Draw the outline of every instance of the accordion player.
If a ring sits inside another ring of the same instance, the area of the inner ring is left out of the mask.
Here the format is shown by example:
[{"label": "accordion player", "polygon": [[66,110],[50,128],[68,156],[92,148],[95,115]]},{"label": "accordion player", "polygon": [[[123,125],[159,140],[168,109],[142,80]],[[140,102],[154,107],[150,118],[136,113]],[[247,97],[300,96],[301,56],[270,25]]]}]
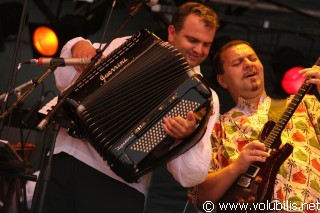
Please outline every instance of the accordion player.
[{"label": "accordion player", "polygon": [[[205,132],[206,126],[212,110],[211,101],[211,92],[200,76],[193,75],[188,64],[179,51],[147,30],[141,30],[116,49],[104,59],[78,79],[72,87],[73,91],[63,103],[63,108],[70,116],[70,123],[76,123],[78,127],[70,126],[70,130],[75,136],[85,138],[110,166],[113,171],[127,182],[138,182],[140,177],[181,154],[197,143]],[[197,131],[181,142],[176,144],[174,140],[167,135],[162,128],[163,117],[168,116],[173,117],[178,115],[185,117],[189,110],[194,111],[198,121]]]}]

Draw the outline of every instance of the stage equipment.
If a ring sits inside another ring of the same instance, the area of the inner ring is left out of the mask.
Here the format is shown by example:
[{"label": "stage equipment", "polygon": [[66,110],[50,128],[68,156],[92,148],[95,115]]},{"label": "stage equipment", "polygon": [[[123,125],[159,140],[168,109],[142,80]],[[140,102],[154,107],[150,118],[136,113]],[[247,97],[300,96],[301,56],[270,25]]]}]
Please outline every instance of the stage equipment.
[{"label": "stage equipment", "polygon": [[32,43],[34,47],[38,53],[44,56],[52,56],[56,54],[57,54],[58,50],[59,43],[57,35],[55,31],[49,27],[47,26],[45,26],[41,25],[43,26],[38,26],[34,31],[32,37]]}]

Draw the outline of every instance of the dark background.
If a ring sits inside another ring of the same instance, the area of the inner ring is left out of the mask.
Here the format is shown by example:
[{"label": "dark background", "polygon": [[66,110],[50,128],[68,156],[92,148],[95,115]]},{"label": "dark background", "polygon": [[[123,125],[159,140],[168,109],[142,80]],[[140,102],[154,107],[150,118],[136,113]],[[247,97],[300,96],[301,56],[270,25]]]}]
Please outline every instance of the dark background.
[{"label": "dark background", "polygon": [[[286,96],[279,83],[285,69],[292,65],[312,66],[320,54],[320,4],[318,0],[280,0],[276,1],[238,0],[210,0],[201,2],[211,7],[217,12],[222,25],[216,35],[210,56],[206,62],[202,64],[201,69],[207,79],[215,86],[215,81],[210,59],[218,47],[226,41],[232,39],[243,39],[252,43],[265,66],[266,87],[268,94],[274,97],[282,98]],[[115,8],[111,15],[109,24],[106,30],[106,38],[102,39],[102,35],[105,28],[106,15],[110,15],[112,0],[95,0],[90,3],[86,1],[66,0],[0,0],[0,71],[1,75],[0,88],[0,95],[16,86],[20,85],[44,74],[47,68],[33,65],[23,65],[19,71],[16,66],[25,60],[41,57],[33,51],[30,33],[36,24],[45,24],[53,26],[57,29],[61,43],[60,47],[69,39],[78,36],[88,38],[95,42],[108,41],[120,26],[128,17],[131,6],[136,5],[136,1],[117,1]],[[36,151],[31,160],[33,167],[37,169],[41,161],[39,157],[44,144],[48,143],[45,132],[36,131],[35,127],[38,123],[38,115],[32,114],[26,125],[22,125],[21,121],[39,100],[43,94],[47,94],[41,105],[50,101],[57,93],[54,82],[53,75],[49,75],[22,103],[0,122],[1,126],[0,139],[8,140],[12,143],[26,142],[36,145]],[[146,209],[146,213],[167,212],[183,212],[186,202],[186,190],[173,180],[164,167],[155,170],[149,193],[149,197]],[[152,7],[144,6],[117,36],[131,35],[142,29],[146,28],[165,40],[167,35],[166,30],[173,11],[184,1],[160,0],[158,5]],[[234,104],[226,92],[217,87],[215,88],[220,98],[221,112],[225,112]],[[0,105],[7,109],[17,100],[17,95],[12,93],[6,103],[0,100]],[[20,19],[24,6],[27,10],[27,17],[18,34]],[[284,55],[280,55],[279,50],[284,47],[293,51]],[[186,212],[196,212],[190,205]]]}]

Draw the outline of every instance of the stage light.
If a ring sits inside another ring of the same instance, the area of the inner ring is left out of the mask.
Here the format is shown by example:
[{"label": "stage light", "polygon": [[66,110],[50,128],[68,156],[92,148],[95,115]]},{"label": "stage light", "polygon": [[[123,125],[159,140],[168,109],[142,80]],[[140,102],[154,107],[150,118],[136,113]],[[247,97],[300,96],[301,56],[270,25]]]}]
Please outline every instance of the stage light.
[{"label": "stage light", "polygon": [[305,67],[298,66],[290,68],[288,71],[286,71],[282,79],[281,86],[282,84],[282,87],[286,93],[292,95],[292,94],[296,94],[299,89],[304,82],[305,78],[301,77],[303,76],[299,74],[299,70],[305,69],[303,68]]},{"label": "stage light", "polygon": [[275,96],[279,96],[280,98],[284,98],[289,95],[296,94],[296,93],[300,87],[304,80],[301,75],[297,72],[307,66],[306,65],[306,59],[303,53],[291,47],[282,47],[276,51],[272,58],[272,65],[273,69],[276,79],[274,90]]},{"label": "stage light", "polygon": [[46,56],[52,56],[56,54],[58,50],[59,43],[58,38],[54,30],[46,26],[39,26],[34,30],[32,38],[33,44],[33,45],[35,48],[41,55]]},{"label": "stage light", "polygon": [[32,44],[32,48],[34,57],[51,56],[58,57],[63,46],[66,42],[73,38],[81,36],[82,37],[86,37],[89,35],[85,33],[85,30],[83,26],[84,22],[84,18],[82,16],[70,15],[66,15],[61,18],[57,23],[50,24],[38,23],[29,23],[29,28],[30,36]]}]

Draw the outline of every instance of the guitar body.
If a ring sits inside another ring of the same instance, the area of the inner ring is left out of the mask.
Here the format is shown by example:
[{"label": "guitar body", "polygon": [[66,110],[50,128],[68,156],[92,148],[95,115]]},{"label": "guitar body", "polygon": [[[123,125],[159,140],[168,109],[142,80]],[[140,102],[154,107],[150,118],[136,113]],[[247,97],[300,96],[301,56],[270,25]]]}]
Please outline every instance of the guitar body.
[{"label": "guitar body", "polygon": [[[224,211],[225,212],[233,211],[240,212],[262,212],[255,208],[260,203],[267,204],[267,201],[271,201],[273,193],[274,186],[277,173],[281,165],[289,156],[292,152],[293,148],[291,144],[286,144],[280,149],[276,148],[281,145],[280,137],[277,137],[279,140],[275,142],[270,153],[270,157],[268,157],[264,163],[257,162],[251,165],[247,172],[240,176],[236,182],[231,186],[221,199],[217,202],[217,211],[220,212]],[[260,136],[260,140],[263,141],[270,132],[274,125],[274,122],[270,121],[266,123]],[[247,208],[241,210],[239,204],[247,204]],[[229,208],[218,208],[223,206],[222,205]],[[234,209],[229,205],[233,205]]]}]

